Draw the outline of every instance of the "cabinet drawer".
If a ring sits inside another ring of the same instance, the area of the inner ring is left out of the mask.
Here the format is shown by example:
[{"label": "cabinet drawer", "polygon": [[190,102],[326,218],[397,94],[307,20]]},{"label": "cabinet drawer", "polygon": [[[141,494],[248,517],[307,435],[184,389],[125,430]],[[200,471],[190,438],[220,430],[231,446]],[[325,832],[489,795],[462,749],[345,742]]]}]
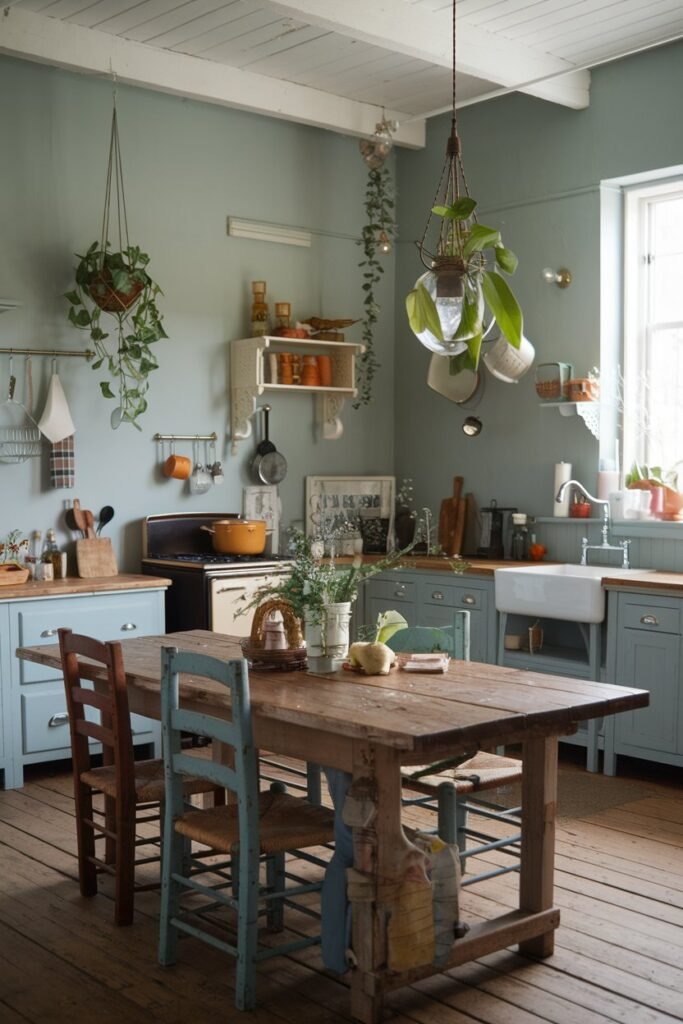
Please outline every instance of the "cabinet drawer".
[{"label": "cabinet drawer", "polygon": [[624,602],[622,609],[622,627],[666,633],[673,633],[677,634],[681,632],[681,617],[679,607],[650,603],[640,600],[636,602]]},{"label": "cabinet drawer", "polygon": [[[58,643],[57,631],[61,626],[103,640],[125,639],[133,636],[155,633],[157,625],[157,594],[141,593],[129,594],[125,593],[101,597],[69,598],[62,600],[32,601],[20,605],[16,608],[14,625],[15,647]],[[20,684],[40,682],[56,678],[55,670],[22,660],[18,666]]]},{"label": "cabinet drawer", "polygon": [[483,591],[470,587],[455,586],[448,584],[442,584],[438,579],[435,583],[425,581],[420,583],[420,605],[437,605],[452,608],[481,609],[483,602]]},{"label": "cabinet drawer", "polygon": [[[21,698],[22,720],[22,745],[24,754],[31,754],[45,751],[66,750],[65,756],[70,756],[71,741],[65,692],[62,685],[46,689],[42,688],[23,693]],[[134,735],[150,732],[151,723],[140,715],[131,715],[131,728]],[[87,719],[98,720],[99,716],[94,709],[87,709]]]},{"label": "cabinet drawer", "polygon": [[381,580],[375,580],[369,581],[367,594],[369,598],[378,599],[382,601],[399,602],[414,602],[416,598],[416,586],[415,582],[405,581],[398,579],[389,581]]}]

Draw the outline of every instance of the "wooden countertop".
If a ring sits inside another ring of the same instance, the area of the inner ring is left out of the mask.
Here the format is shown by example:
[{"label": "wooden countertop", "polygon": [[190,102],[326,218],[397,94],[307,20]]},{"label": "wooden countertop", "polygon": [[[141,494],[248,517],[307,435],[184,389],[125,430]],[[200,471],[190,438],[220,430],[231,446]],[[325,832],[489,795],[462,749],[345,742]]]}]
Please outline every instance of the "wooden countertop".
[{"label": "wooden countertop", "polygon": [[[643,570],[642,576],[631,576],[627,578],[609,575],[610,567],[605,567],[605,574],[601,584],[607,589],[629,589],[683,592],[683,573]],[[512,568],[525,565],[552,564],[552,560],[546,560],[542,563],[530,561],[521,562],[509,560],[495,560],[464,556],[462,560],[469,564],[463,575],[478,575],[491,578],[497,568]],[[405,569],[426,570],[438,572],[452,572],[451,564],[446,558],[438,556],[414,555],[405,557],[400,566]],[[352,556],[342,556],[335,560],[337,565],[351,565],[353,560]],[[385,556],[377,555],[363,555],[363,562],[376,562]]]},{"label": "wooden countertop", "polygon": [[115,576],[91,578],[86,579],[70,577],[62,580],[48,581],[30,581],[20,585],[9,585],[0,587],[0,601],[16,600],[97,593],[109,591],[128,591],[132,590],[166,588],[172,584],[171,580],[165,578],[145,575],[119,574]]}]

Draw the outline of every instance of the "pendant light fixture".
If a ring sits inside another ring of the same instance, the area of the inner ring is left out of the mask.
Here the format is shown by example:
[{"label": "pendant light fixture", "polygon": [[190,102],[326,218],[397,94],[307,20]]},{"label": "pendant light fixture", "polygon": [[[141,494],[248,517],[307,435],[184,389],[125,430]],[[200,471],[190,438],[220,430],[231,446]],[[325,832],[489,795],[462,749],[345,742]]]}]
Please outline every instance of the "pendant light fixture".
[{"label": "pendant light fixture", "polygon": [[[476,217],[477,201],[471,197],[464,169],[457,124],[456,75],[456,0],[452,2],[452,100],[451,127],[440,177],[422,237],[417,245],[421,260],[426,269],[406,299],[409,323],[418,340],[432,352],[453,357],[452,373],[464,369],[477,370],[483,337],[495,318],[502,334],[511,346],[518,349],[522,340],[522,314],[516,299],[500,270],[507,274],[513,274],[517,265],[516,255],[504,247],[499,231],[479,224]],[[433,223],[436,218],[440,221],[437,232]],[[484,329],[484,318],[487,313],[488,328]]]}]

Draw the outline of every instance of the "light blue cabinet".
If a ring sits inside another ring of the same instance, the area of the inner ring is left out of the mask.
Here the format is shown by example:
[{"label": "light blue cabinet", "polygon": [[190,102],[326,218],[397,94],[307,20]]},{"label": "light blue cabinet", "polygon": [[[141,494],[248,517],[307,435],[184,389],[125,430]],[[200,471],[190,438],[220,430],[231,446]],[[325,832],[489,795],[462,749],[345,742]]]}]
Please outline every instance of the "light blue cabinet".
[{"label": "light blue cabinet", "polygon": [[[151,588],[0,601],[0,769],[5,789],[23,786],[24,765],[70,757],[70,735],[62,676],[44,666],[19,660],[13,655],[17,647],[57,643],[57,629],[65,627],[105,640],[125,639],[139,635],[164,633],[164,588]],[[134,744],[151,744],[159,751],[159,728],[157,722],[133,715]]]},{"label": "light blue cabinet", "polygon": [[495,610],[492,579],[470,575],[458,575],[444,571],[410,570],[400,569],[380,574],[366,582],[364,596],[364,623],[373,626],[379,613],[392,609],[401,613],[410,625],[437,626],[452,625],[454,610],[463,608],[470,611],[470,638],[471,660],[491,663],[495,661]]},{"label": "light blue cabinet", "polygon": [[683,684],[683,598],[640,593],[615,592],[610,595],[611,613],[609,627],[608,680],[617,684],[647,689],[650,693],[649,707],[615,716],[613,730],[614,751],[606,759],[605,771],[609,774],[616,774],[616,756],[620,754],[676,765],[683,766],[683,702],[680,697]]}]

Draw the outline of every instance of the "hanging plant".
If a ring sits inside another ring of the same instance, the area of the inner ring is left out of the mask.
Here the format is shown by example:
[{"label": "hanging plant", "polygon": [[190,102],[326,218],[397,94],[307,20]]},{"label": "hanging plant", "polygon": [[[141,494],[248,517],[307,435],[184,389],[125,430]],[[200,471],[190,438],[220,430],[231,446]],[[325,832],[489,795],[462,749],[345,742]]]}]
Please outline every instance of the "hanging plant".
[{"label": "hanging plant", "polygon": [[[108,399],[118,399],[118,405],[111,415],[111,426],[116,429],[122,422],[129,422],[141,430],[137,420],[147,409],[146,394],[149,388],[148,375],[159,366],[150,345],[167,337],[156,302],[161,290],[148,273],[149,256],[138,247],[130,245],[129,240],[118,132],[116,107],[114,103],[101,241],[94,241],[84,255],[78,255],[74,288],[65,294],[69,304],[68,319],[73,326],[88,331],[96,354],[92,367],[96,372],[105,366],[110,380],[100,380],[101,394]],[[116,200],[115,221],[118,227],[118,249],[108,241],[113,181]],[[102,312],[112,316],[115,322],[111,335],[102,326]],[[111,379],[118,393],[112,390]]]},{"label": "hanging plant", "polygon": [[358,265],[363,269],[364,313],[362,323],[362,340],[366,350],[356,359],[358,398],[352,407],[357,408],[371,401],[375,374],[380,365],[374,349],[374,334],[380,310],[375,295],[375,290],[384,272],[384,267],[379,256],[391,252],[391,241],[395,233],[394,212],[394,191],[390,172],[386,166],[370,166],[368,176],[364,204],[366,219],[359,244],[363,247],[363,258]]}]

